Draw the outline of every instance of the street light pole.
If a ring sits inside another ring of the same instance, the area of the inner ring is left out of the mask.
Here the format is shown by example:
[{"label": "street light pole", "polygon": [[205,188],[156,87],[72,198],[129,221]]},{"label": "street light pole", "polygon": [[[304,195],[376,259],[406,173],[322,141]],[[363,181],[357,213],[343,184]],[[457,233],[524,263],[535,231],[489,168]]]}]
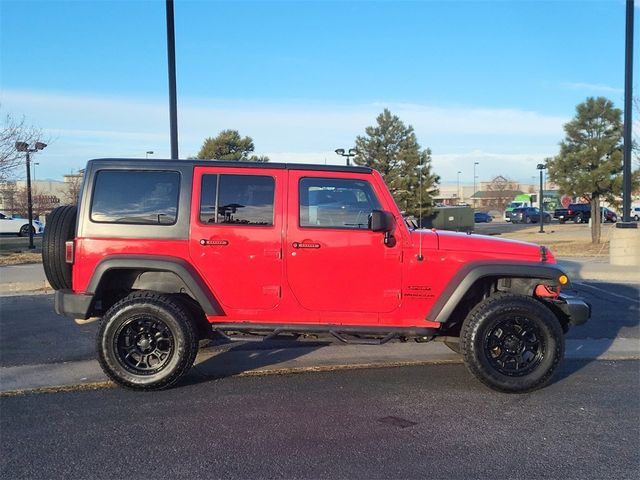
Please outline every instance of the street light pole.
[{"label": "street light pole", "polygon": [[476,204],[476,181],[477,177],[476,172],[476,166],[480,165],[479,164],[479,162],[474,162],[473,173],[473,184],[474,182],[473,191],[474,189],[473,196],[473,204],[475,210]]},{"label": "street light pole", "polygon": [[540,181],[539,203],[540,221],[540,228],[539,233],[544,233],[544,203],[543,198],[544,200],[543,170],[546,168],[546,164],[538,164],[536,169],[539,169]]},{"label": "street light pole", "polygon": [[346,152],[345,154],[345,149],[340,148],[335,150],[335,153],[340,156],[346,157],[346,165],[350,167],[350,157],[352,157],[358,154],[359,153],[357,149],[353,148],[349,149],[347,154]]},{"label": "street light pole", "polygon": [[462,173],[461,171],[457,171],[457,204],[460,204],[460,174]]},{"label": "street light pole", "polygon": [[28,221],[29,239],[29,249],[35,249],[33,238],[34,231],[33,222],[33,208],[32,199],[31,176],[31,171],[30,154],[38,151],[44,149],[47,145],[41,142],[36,142],[34,146],[30,148],[28,143],[24,142],[16,142],[15,147],[17,151],[26,153],[27,192]]}]

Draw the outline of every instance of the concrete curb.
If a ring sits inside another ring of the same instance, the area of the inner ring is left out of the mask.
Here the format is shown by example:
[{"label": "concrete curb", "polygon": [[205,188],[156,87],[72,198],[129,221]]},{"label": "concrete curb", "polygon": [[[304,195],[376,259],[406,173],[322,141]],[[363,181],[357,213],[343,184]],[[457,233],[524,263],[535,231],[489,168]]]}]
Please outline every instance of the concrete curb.
[{"label": "concrete curb", "polygon": [[[414,365],[462,363],[462,357],[452,352],[443,343],[433,342],[432,344],[396,343],[379,346],[332,345],[324,346],[301,346],[265,349],[250,349],[245,345],[209,348],[203,349],[197,357],[195,366],[188,375],[191,380],[196,381],[234,376],[279,375],[285,374],[365,368],[385,368]],[[104,388],[112,386],[95,359],[42,365],[26,365],[0,368],[0,396],[43,392]],[[608,339],[567,340],[565,358],[569,360],[640,360],[640,339],[619,338],[614,340]]]}]

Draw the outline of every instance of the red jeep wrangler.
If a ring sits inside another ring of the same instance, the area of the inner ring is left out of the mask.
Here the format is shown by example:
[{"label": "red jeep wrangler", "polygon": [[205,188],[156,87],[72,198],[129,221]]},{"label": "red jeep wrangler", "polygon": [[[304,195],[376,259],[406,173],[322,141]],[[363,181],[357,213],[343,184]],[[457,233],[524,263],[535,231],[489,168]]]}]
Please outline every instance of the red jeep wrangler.
[{"label": "red jeep wrangler", "polygon": [[329,334],[344,342],[383,343],[392,340],[442,340],[463,356],[469,371],[489,387],[506,392],[526,392],[548,383],[564,352],[563,334],[570,326],[584,323],[590,316],[589,304],[560,292],[571,285],[548,249],[534,244],[450,232],[409,229],[379,173],[371,168],[206,161],[178,161],[101,159],[88,161],[79,207],[66,206],[55,209],[48,220],[43,249],[44,270],[55,291],[55,312],[77,319],[103,317],[96,341],[99,361],[106,374],[120,385],[148,391],[173,386],[193,364],[200,340],[218,335],[230,341],[242,338]]}]

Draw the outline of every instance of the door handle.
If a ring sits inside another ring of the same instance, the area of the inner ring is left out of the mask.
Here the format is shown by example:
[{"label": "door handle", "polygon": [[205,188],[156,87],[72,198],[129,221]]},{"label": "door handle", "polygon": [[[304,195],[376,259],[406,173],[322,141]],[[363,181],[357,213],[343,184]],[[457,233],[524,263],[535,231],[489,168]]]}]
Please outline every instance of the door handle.
[{"label": "door handle", "polygon": [[319,243],[309,242],[293,242],[292,247],[298,249],[317,249],[321,248]]},{"label": "door handle", "polygon": [[214,239],[210,240],[205,239],[201,239],[199,242],[201,246],[227,246],[230,242],[227,240]]}]

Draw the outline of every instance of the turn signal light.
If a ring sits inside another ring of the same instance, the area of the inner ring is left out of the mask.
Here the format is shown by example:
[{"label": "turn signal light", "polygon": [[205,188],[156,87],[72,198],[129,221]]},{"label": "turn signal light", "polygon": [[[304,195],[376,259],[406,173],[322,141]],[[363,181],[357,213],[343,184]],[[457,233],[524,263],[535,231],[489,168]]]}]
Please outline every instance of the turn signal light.
[{"label": "turn signal light", "polygon": [[567,284],[569,279],[568,278],[566,275],[560,275],[558,280],[561,285],[565,285]]}]

